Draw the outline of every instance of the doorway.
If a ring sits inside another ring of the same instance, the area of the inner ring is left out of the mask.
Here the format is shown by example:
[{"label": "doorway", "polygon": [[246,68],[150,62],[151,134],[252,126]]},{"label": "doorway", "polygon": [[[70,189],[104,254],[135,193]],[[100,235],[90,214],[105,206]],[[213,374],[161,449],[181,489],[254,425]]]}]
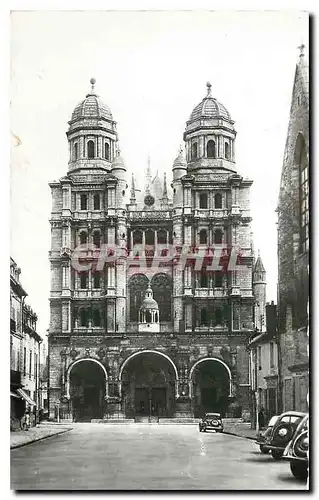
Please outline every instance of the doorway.
[{"label": "doorway", "polygon": [[105,392],[105,375],[102,368],[95,362],[85,360],[75,365],[72,369],[70,376],[70,394],[73,422],[89,422],[93,419],[102,419],[105,411],[105,402],[104,398]]}]

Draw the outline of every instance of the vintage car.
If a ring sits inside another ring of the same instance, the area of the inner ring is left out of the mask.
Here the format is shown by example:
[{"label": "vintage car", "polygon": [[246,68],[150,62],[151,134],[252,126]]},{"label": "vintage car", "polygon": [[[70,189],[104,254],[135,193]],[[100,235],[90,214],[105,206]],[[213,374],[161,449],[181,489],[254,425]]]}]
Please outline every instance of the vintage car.
[{"label": "vintage car", "polygon": [[284,451],[289,441],[292,439],[297,427],[306,414],[303,412],[292,411],[288,411],[281,414],[276,423],[271,430],[270,435],[266,437],[265,442],[265,446],[267,446],[271,452],[272,456],[275,460],[281,459]]},{"label": "vintage car", "polygon": [[290,468],[293,475],[297,478],[302,480],[306,480],[308,476],[308,467],[309,459],[308,454],[309,442],[308,429],[309,415],[307,414],[301,421],[298,426],[295,432],[293,437],[286,447],[283,454],[283,458],[290,461]]},{"label": "vintage car", "polygon": [[265,454],[269,454],[270,448],[265,444],[266,440],[270,435],[274,426],[280,417],[279,415],[275,415],[270,419],[266,429],[262,430],[257,437],[256,442],[257,445],[259,445],[261,453]]},{"label": "vintage car", "polygon": [[202,432],[206,432],[206,430],[214,430],[217,432],[223,432],[223,424],[222,420],[221,415],[220,413],[206,413],[202,418],[199,423],[199,431]]}]

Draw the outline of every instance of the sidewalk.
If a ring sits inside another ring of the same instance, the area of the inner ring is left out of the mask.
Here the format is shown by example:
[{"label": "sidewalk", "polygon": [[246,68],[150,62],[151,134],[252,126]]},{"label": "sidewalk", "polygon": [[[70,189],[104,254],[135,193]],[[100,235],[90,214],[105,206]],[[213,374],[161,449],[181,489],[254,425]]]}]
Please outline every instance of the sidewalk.
[{"label": "sidewalk", "polygon": [[10,449],[17,448],[31,443],[37,441],[56,435],[64,433],[72,429],[72,426],[67,424],[59,424],[46,422],[42,423],[35,427],[31,427],[28,431],[21,430],[15,431],[10,433]]},{"label": "sidewalk", "polygon": [[224,423],[224,433],[234,435],[245,438],[255,440],[257,434],[256,429],[252,429],[250,428],[250,424],[241,423],[235,424],[230,424]]}]

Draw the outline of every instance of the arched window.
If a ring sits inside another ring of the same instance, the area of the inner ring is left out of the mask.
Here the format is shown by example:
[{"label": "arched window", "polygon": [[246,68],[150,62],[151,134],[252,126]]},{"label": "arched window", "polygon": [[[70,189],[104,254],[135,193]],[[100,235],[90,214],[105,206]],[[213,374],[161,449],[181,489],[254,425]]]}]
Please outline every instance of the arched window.
[{"label": "arched window", "polygon": [[149,280],[145,275],[141,274],[136,274],[129,279],[128,284],[129,295],[130,315],[130,321],[137,322],[139,321],[139,312],[142,302],[144,299],[146,290],[148,286]]},{"label": "arched window", "polygon": [[207,157],[210,158],[216,158],[216,148],[215,141],[211,140],[209,140],[207,144]]},{"label": "arched window", "polygon": [[217,308],[215,311],[215,326],[222,325],[223,313],[221,308]]},{"label": "arched window", "polygon": [[206,308],[202,308],[200,314],[200,325],[203,326],[208,326],[209,321],[208,320],[208,313]]},{"label": "arched window", "polygon": [[200,275],[200,287],[203,288],[208,288],[208,278],[207,271],[203,270]]},{"label": "arched window", "polygon": [[99,231],[94,231],[93,236],[93,244],[97,247],[98,247],[99,249],[100,245],[101,236]]},{"label": "arched window", "polygon": [[100,194],[95,194],[94,197],[94,210],[100,210]]},{"label": "arched window", "polygon": [[87,143],[87,156],[90,160],[91,159],[95,158],[95,147],[94,142],[93,140],[89,140]]},{"label": "arched window", "polygon": [[101,325],[101,317],[100,310],[98,309],[94,309],[93,312],[93,325],[96,327],[100,327]]},{"label": "arched window", "polygon": [[146,245],[154,245],[155,239],[155,235],[154,231],[150,230],[146,230],[145,233],[145,241]]},{"label": "arched window", "polygon": [[299,171],[299,229],[300,233],[299,241],[300,253],[303,253],[309,250],[309,192],[308,169],[308,161],[307,157],[306,144],[303,136],[299,134],[296,144],[295,153],[295,164]]},{"label": "arched window", "polygon": [[76,143],[78,142],[74,143],[74,160],[77,160],[78,158],[78,143]]},{"label": "arched window", "polygon": [[100,273],[99,271],[95,271],[93,277],[93,288],[100,288]]},{"label": "arched window", "polygon": [[87,195],[85,194],[81,194],[80,198],[80,202],[81,210],[87,210]]},{"label": "arched window", "polygon": [[146,323],[151,323],[152,319],[151,316],[151,312],[148,310],[146,310],[145,315]]},{"label": "arched window", "polygon": [[104,145],[104,156],[106,160],[107,160],[111,159],[109,158],[109,154],[110,148],[108,143],[106,142]]},{"label": "arched window", "polygon": [[172,305],[172,292],[173,286],[171,277],[163,273],[158,274],[154,275],[151,281],[151,285],[153,292],[153,296],[157,303],[158,303],[160,315],[160,320],[164,322],[171,321],[172,317],[171,313]]},{"label": "arched window", "polygon": [[199,197],[199,207],[203,209],[207,209],[208,203],[207,193],[201,193]]},{"label": "arched window", "polygon": [[230,158],[230,147],[228,142],[225,142],[225,147],[224,145],[225,151],[225,158],[228,159]]},{"label": "arched window", "polygon": [[160,244],[166,244],[167,242],[167,232],[163,230],[159,230],[157,233],[157,242]]},{"label": "arched window", "polygon": [[142,244],[143,238],[143,236],[142,231],[136,230],[138,231],[134,231],[133,236],[133,245],[135,245]]},{"label": "arched window", "polygon": [[87,274],[85,273],[81,273],[80,278],[80,288],[83,289],[87,289]]},{"label": "arched window", "polygon": [[155,323],[158,323],[158,312],[156,312],[154,317],[155,321]]},{"label": "arched window", "polygon": [[198,155],[198,149],[197,142],[194,142],[191,147],[191,157],[192,159],[196,159]]},{"label": "arched window", "polygon": [[80,312],[80,322],[81,326],[86,327],[88,326],[88,315],[86,310],[85,309],[81,309]]},{"label": "arched window", "polygon": [[87,233],[84,231],[83,230],[80,234],[80,244],[86,244],[87,242]]},{"label": "arched window", "polygon": [[207,244],[207,233],[206,229],[201,229],[203,230],[200,230],[199,238],[200,240],[200,244]]},{"label": "arched window", "polygon": [[214,203],[215,209],[221,209],[222,207],[222,195],[220,193],[216,193],[214,197]]},{"label": "arched window", "polygon": [[217,229],[216,231],[215,229],[214,238],[214,243],[217,244],[222,244],[223,237],[223,233],[221,229]]}]

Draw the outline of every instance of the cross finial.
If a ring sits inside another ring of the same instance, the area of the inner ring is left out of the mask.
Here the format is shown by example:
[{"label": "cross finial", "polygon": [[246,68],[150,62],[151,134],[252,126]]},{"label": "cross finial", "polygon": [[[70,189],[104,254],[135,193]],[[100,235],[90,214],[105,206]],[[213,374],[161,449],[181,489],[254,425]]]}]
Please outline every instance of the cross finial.
[{"label": "cross finial", "polygon": [[209,81],[206,83],[207,91],[207,96],[210,96],[211,94],[211,88],[212,86],[210,82]]},{"label": "cross finial", "polygon": [[302,57],[304,57],[304,53],[305,45],[303,43],[299,46],[298,47],[299,51],[300,51],[299,55],[300,59]]},{"label": "cross finial", "polygon": [[91,78],[90,80],[91,86],[91,90],[93,94],[95,91],[95,86],[94,88],[96,81],[96,79],[95,78]]}]

